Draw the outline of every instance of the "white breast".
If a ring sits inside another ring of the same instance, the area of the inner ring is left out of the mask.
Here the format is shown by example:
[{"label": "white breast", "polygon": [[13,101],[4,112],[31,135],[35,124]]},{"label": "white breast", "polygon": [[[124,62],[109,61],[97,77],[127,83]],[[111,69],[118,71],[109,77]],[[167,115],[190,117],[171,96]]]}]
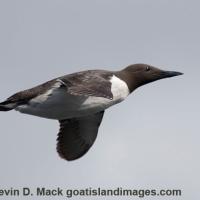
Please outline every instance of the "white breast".
[{"label": "white breast", "polygon": [[123,100],[128,96],[130,92],[128,87],[126,83],[122,80],[115,76],[113,76],[110,81],[111,81],[112,87],[111,85],[111,90],[113,95],[113,99],[116,100]]}]

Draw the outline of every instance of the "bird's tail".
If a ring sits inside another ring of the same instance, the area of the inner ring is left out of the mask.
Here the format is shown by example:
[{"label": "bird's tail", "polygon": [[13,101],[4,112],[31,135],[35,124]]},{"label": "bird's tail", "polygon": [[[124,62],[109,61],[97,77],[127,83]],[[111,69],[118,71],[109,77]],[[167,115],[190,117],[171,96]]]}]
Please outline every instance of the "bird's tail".
[{"label": "bird's tail", "polygon": [[17,104],[9,101],[3,101],[5,102],[0,103],[0,111],[9,111],[17,107]]}]

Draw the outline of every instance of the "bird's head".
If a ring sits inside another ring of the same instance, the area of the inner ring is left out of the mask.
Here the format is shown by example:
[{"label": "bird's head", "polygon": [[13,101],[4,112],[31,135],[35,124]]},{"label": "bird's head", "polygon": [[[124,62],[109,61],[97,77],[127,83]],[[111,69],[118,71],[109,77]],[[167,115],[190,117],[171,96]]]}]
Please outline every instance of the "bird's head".
[{"label": "bird's head", "polygon": [[134,65],[129,65],[129,66],[122,70],[122,74],[124,74],[126,80],[128,80],[128,85],[130,85],[130,90],[132,90],[132,91],[138,87],[139,87],[148,83],[156,81],[161,79],[168,78],[181,75],[184,73],[173,71],[168,71],[162,70],[158,68],[154,67],[150,65],[144,64],[132,64]]}]

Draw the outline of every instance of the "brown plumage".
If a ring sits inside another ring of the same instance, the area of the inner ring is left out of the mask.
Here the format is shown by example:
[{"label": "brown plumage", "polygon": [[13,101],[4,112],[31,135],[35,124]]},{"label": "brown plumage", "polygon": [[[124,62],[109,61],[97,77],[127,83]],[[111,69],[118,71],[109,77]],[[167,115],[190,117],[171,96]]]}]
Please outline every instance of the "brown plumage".
[{"label": "brown plumage", "polygon": [[16,93],[0,104],[0,111],[8,111],[14,109],[23,113],[51,119],[57,119],[60,124],[60,129],[57,141],[57,151],[61,157],[67,160],[74,160],[79,158],[85,154],[90,148],[96,139],[98,131],[100,125],[104,114],[104,110],[122,101],[137,88],[148,83],[161,79],[181,75],[181,72],[164,71],[149,65],[143,64],[135,64],[127,67],[120,71],[90,70],[71,74],[57,78],[35,87],[21,92]]}]

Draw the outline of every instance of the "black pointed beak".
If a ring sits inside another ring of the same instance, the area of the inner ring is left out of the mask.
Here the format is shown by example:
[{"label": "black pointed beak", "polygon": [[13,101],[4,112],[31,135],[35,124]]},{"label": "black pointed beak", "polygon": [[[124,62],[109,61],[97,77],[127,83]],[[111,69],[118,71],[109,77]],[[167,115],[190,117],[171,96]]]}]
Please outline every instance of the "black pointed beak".
[{"label": "black pointed beak", "polygon": [[162,78],[168,78],[176,76],[183,75],[183,73],[174,71],[162,71],[161,74]]}]

